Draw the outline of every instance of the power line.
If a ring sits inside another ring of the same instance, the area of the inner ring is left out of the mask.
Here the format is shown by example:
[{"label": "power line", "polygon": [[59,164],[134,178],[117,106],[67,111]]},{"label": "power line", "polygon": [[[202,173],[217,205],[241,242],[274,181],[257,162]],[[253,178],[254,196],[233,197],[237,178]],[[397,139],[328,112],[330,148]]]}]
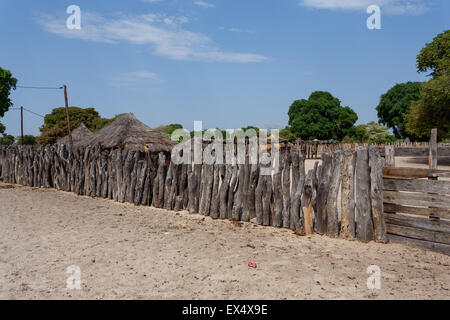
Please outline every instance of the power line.
[{"label": "power line", "polygon": [[[34,112],[25,108],[22,109],[30,113],[40,117],[44,118],[46,117],[42,115]],[[8,110],[20,110],[20,108],[11,108]]]},{"label": "power line", "polygon": [[40,117],[45,118],[45,116],[38,114],[32,111],[25,108],[22,109],[24,110],[35,115]]},{"label": "power line", "polygon": [[16,88],[31,89],[36,89],[53,90],[58,90],[63,89],[63,86],[59,87],[45,87],[29,86],[16,86]]}]

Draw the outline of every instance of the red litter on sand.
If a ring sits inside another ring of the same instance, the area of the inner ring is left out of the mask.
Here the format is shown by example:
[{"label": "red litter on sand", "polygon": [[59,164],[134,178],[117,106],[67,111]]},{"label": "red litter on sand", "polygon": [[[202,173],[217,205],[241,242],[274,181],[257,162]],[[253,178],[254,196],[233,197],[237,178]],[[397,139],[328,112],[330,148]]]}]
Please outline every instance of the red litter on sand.
[{"label": "red litter on sand", "polygon": [[252,268],[256,268],[256,264],[254,263],[249,262],[248,265],[248,267]]}]

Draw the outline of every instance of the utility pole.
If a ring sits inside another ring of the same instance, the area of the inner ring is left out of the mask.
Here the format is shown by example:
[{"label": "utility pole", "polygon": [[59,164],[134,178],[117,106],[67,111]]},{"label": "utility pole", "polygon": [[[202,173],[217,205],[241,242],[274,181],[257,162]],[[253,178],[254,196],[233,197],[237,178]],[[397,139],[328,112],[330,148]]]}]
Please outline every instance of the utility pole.
[{"label": "utility pole", "polygon": [[69,140],[71,146],[73,146],[73,142],[72,138],[70,121],[69,110],[68,101],[67,90],[67,86],[65,85],[63,85],[65,98],[65,102],[66,114],[68,128]]},{"label": "utility pole", "polygon": [[24,139],[23,130],[23,106],[20,107],[21,113],[21,145],[23,146]]}]

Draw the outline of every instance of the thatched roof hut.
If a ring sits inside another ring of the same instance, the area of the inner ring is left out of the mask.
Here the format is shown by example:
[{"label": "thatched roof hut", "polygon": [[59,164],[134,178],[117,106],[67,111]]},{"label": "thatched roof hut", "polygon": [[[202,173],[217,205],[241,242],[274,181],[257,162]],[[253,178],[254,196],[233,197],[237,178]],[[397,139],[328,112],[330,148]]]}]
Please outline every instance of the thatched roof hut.
[{"label": "thatched roof hut", "polygon": [[[94,134],[86,127],[84,123],[82,123],[79,127],[72,131],[72,138],[74,146],[79,146],[79,144],[83,141],[87,139],[90,139]],[[66,136],[57,141],[57,144],[61,144],[68,145],[70,144],[69,136]]]},{"label": "thatched roof hut", "polygon": [[94,134],[90,138],[82,140],[81,147],[99,145],[103,148],[107,149],[114,148],[137,148],[141,149],[145,148],[153,152],[171,152],[172,148],[176,143],[173,141],[147,126],[136,118],[132,113],[118,115],[116,120]]}]

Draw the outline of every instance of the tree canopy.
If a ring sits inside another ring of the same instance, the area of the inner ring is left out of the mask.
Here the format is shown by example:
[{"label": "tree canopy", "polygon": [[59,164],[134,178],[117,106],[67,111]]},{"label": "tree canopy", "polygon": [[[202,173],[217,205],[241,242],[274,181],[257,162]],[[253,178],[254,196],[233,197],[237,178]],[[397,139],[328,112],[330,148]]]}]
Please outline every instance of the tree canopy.
[{"label": "tree canopy", "polygon": [[421,98],[417,101],[412,103],[410,111],[407,117],[407,124],[406,126],[408,133],[413,134],[425,140],[429,138],[431,128],[438,128],[438,138],[442,139],[450,137],[450,41],[450,30],[446,30],[433,39],[433,41],[425,46],[417,56],[417,72],[424,72],[431,70],[432,79],[422,85],[421,90]]},{"label": "tree canopy", "polygon": [[408,82],[406,83],[397,84],[381,96],[379,104],[376,108],[380,122],[393,130],[394,135],[398,138],[404,138],[408,136],[406,128],[406,120],[405,116],[409,111],[412,102],[420,99],[420,94],[421,82]]},{"label": "tree canopy", "polygon": [[16,80],[13,76],[12,78],[12,73],[8,70],[2,69],[0,66],[0,118],[4,116],[5,112],[7,112],[9,109],[13,104],[9,97],[11,90],[15,90],[16,88],[17,78]]},{"label": "tree canopy", "polygon": [[[40,129],[41,135],[37,138],[40,145],[52,144],[56,143],[59,139],[68,135],[68,129],[67,125],[66,112],[64,107],[62,107],[53,109],[51,113],[45,116],[43,125]],[[96,131],[104,127],[115,119],[107,119],[100,117],[99,113],[93,108],[88,108],[70,107],[69,110],[71,125],[71,129],[74,130],[83,123],[92,131]]]},{"label": "tree canopy", "polygon": [[290,129],[296,135],[305,140],[312,140],[316,139],[323,140],[327,140],[331,139],[340,140],[348,133],[358,118],[357,114],[348,106],[341,106],[341,101],[328,92],[320,91],[316,91],[311,94],[308,100],[303,99],[294,101],[288,112]]},{"label": "tree canopy", "polygon": [[392,142],[396,140],[394,136],[390,134],[388,127],[383,126],[383,125],[373,121],[366,124],[361,124],[354,127],[350,129],[349,133],[343,140],[344,143],[383,143]]}]

